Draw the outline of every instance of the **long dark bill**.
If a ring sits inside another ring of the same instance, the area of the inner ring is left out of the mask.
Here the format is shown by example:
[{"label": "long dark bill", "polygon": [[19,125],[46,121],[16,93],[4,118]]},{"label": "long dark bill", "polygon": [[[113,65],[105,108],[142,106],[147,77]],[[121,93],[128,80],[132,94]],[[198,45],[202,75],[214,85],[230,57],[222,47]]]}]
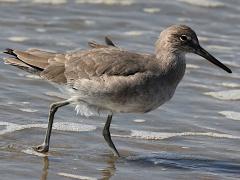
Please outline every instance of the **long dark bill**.
[{"label": "long dark bill", "polygon": [[197,54],[201,56],[212,63],[226,71],[226,72],[231,73],[232,73],[231,69],[230,69],[222,63],[219,61],[204,49],[200,46],[199,45],[195,52]]}]

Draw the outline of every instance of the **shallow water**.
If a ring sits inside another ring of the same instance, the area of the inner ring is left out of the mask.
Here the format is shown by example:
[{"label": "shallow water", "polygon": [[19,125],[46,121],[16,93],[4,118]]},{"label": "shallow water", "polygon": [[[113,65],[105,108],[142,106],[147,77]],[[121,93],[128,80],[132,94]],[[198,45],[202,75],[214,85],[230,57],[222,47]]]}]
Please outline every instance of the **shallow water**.
[{"label": "shallow water", "polygon": [[0,0],[0,50],[8,47],[24,49],[32,47],[62,51],[87,47],[87,42],[91,39],[102,43],[105,35],[109,35],[115,41],[118,46],[138,51],[153,52],[153,44],[162,29],[172,24],[180,23],[188,25],[195,29],[203,46],[233,70],[231,75],[213,66],[201,58],[193,55],[188,56],[188,64],[186,74],[172,100],[157,110],[143,115],[131,114],[118,115],[114,117],[111,130],[114,141],[122,156],[119,160],[113,157],[102,136],[101,131],[105,121],[103,117],[87,118],[75,115],[72,107],[63,108],[57,113],[53,131],[50,152],[46,155],[32,151],[31,146],[42,142],[47,124],[48,108],[51,103],[59,100],[58,90],[50,84],[22,71],[0,63],[0,169],[1,179],[21,180],[36,179],[82,179],[86,180],[105,179],[129,179],[133,180],[146,179],[156,180],[161,179],[240,179],[240,110],[239,106],[240,86],[240,63],[239,59],[240,35],[240,1],[217,1],[203,0],[199,1],[187,0],[161,1],[125,0],[121,1],[113,0],[47,0],[43,1],[33,0]]}]

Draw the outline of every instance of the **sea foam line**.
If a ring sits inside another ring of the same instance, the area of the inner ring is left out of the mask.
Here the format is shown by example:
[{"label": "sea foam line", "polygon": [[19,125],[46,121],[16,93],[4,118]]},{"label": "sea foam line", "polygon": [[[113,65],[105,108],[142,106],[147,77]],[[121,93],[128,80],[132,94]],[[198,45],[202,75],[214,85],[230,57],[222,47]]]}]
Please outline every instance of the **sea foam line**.
[{"label": "sea foam line", "polygon": [[130,138],[134,138],[148,140],[159,140],[168,139],[173,137],[190,136],[204,136],[220,138],[235,139],[240,139],[240,137],[239,136],[235,136],[228,134],[212,132],[185,132],[177,133],[161,132],[143,131],[135,130],[131,130],[131,134],[129,135],[111,135],[114,136]]},{"label": "sea foam line", "polygon": [[[96,129],[96,126],[83,124],[78,123],[66,122],[57,122],[53,124],[53,129],[63,131],[77,132],[92,131]],[[47,128],[47,124],[33,124],[21,125],[19,124],[6,122],[0,121],[0,126],[7,126],[2,130],[0,130],[0,135],[2,135],[25,129],[34,128]]]}]

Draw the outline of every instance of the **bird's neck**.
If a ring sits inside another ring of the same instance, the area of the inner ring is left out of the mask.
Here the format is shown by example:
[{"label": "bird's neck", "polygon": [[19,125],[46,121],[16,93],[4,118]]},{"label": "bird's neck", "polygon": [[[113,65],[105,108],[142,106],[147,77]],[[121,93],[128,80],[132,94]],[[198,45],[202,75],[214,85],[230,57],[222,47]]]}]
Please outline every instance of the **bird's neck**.
[{"label": "bird's neck", "polygon": [[185,72],[186,67],[185,54],[185,53],[180,52],[175,49],[171,47],[163,46],[156,46],[155,55],[163,76],[165,76],[166,81],[171,84],[177,85],[183,77]]}]

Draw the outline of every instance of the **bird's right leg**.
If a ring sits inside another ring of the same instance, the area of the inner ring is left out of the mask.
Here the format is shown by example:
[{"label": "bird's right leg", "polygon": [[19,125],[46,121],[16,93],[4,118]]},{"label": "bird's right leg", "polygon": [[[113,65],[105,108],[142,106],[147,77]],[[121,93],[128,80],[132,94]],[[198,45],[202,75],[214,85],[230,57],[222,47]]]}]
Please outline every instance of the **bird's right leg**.
[{"label": "bird's right leg", "polygon": [[50,139],[52,128],[54,117],[54,116],[58,109],[59,108],[67,105],[70,104],[71,101],[68,100],[64,101],[58,102],[51,104],[50,108],[48,121],[48,125],[44,141],[43,142],[41,145],[35,146],[33,148],[35,151],[43,153],[48,152],[49,148]]},{"label": "bird's right leg", "polygon": [[107,120],[104,127],[103,132],[103,134],[104,138],[113,152],[115,156],[121,157],[120,156],[120,155],[117,150],[113,142],[112,141],[110,131],[109,131],[112,119],[112,115],[108,115]]}]

